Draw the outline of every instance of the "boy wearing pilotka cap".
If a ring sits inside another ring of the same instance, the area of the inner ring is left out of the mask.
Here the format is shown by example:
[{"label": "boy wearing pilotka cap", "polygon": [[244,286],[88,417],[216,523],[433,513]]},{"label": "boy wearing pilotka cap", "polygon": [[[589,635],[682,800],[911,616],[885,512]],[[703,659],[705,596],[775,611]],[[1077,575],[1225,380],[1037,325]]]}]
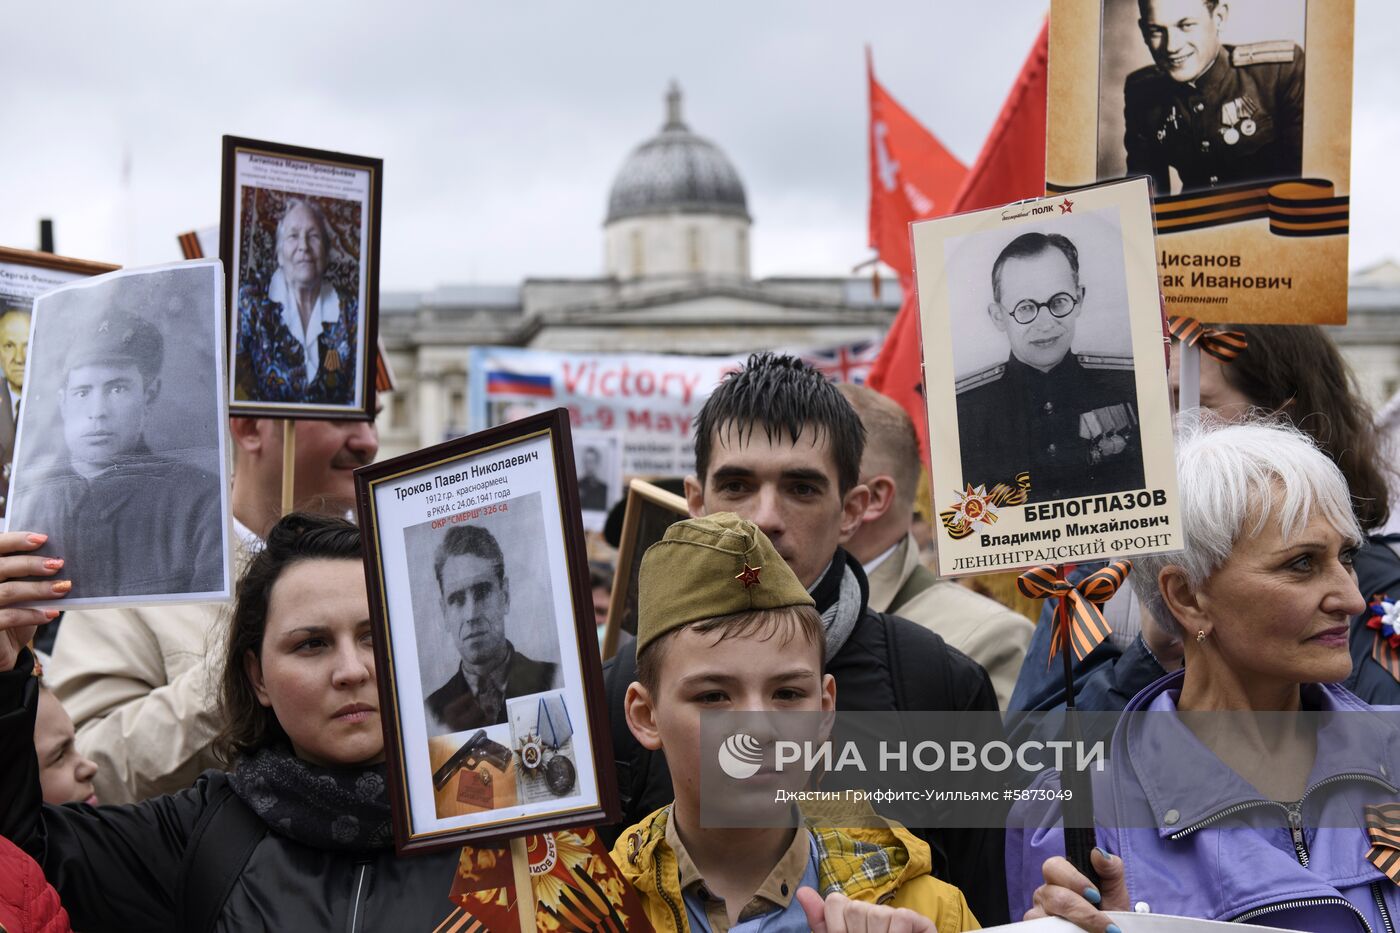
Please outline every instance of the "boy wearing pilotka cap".
[{"label": "boy wearing pilotka cap", "polygon": [[810,827],[706,828],[700,822],[701,718],[708,711],[834,711],[837,686],[824,669],[825,638],[812,598],[757,526],[727,512],[675,523],[642,559],[639,581],[637,680],[626,689],[625,707],[628,726],[645,749],[666,750],[676,799],[623,832],[611,856],[638,891],[651,924],[664,933],[751,931],[841,933],[846,930],[926,932],[978,929],[961,891],[931,876],[929,847],[901,827],[843,830]]}]

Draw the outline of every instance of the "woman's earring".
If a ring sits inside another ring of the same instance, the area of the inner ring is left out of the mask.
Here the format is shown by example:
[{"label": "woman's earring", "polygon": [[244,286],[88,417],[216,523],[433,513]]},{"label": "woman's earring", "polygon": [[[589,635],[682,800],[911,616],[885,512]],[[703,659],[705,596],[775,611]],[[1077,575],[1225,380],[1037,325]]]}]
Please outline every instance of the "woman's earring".
[{"label": "woman's earring", "polygon": [[1205,630],[1198,630],[1196,637],[1196,641],[1199,645],[1204,642],[1207,636]]}]

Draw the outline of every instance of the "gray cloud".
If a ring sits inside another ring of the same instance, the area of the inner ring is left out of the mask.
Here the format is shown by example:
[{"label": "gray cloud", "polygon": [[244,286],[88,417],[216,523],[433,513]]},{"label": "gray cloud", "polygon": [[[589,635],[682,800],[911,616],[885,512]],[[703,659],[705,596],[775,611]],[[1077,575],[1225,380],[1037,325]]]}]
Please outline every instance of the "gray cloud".
[{"label": "gray cloud", "polygon": [[[385,288],[424,288],[446,282],[512,282],[528,275],[590,275],[602,268],[601,226],[610,182],[631,148],[660,127],[664,87],[673,77],[683,84],[687,122],[726,149],[745,181],[754,218],[754,268],[758,274],[841,273],[866,256],[866,103],[863,45],[871,43],[880,80],[959,156],[972,161],[1040,25],[1045,5],[1035,0],[840,3],[779,0],[690,4],[603,1],[499,4],[426,3],[206,4],[151,2],[100,5],[88,0],[64,6],[18,5],[6,12],[10,43],[1,109],[11,142],[0,155],[0,243],[31,246],[39,216],[54,216],[61,252],[128,264],[178,259],[174,234],[218,219],[219,139],[223,132],[384,157],[386,177],[382,283]],[[1353,194],[1353,264],[1374,260],[1391,249],[1390,222],[1400,204],[1387,174],[1398,131],[1388,90],[1400,85],[1400,65],[1387,45],[1400,13],[1382,0],[1359,0]],[[122,186],[124,154],[130,154],[130,185]]]}]

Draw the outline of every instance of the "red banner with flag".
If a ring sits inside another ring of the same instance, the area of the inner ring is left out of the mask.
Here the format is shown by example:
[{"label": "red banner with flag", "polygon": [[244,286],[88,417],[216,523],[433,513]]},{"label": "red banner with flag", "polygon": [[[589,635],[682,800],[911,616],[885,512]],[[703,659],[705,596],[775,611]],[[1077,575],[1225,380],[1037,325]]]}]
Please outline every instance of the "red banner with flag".
[{"label": "red banner with flag", "polygon": [[[902,256],[893,256],[893,193],[877,182],[881,176],[876,145],[875,110],[876,92],[898,108],[876,83],[871,71],[871,242],[884,262],[900,272],[904,299],[866,383],[899,403],[909,414],[918,432],[926,465],[928,456],[927,421],[923,393],[922,357],[917,304],[912,278],[912,261],[907,224],[916,219],[983,208],[1044,194],[1048,37],[1048,23],[1041,30],[973,166],[963,176],[951,201],[935,201],[929,215],[906,215],[898,241],[902,246]],[[912,162],[916,152],[893,149],[893,159],[909,178],[917,178]],[[882,135],[886,141],[902,139],[886,130]],[[876,242],[876,216],[880,217],[880,241]],[[901,107],[898,114],[918,126]],[[922,134],[933,137],[920,127]]]}]

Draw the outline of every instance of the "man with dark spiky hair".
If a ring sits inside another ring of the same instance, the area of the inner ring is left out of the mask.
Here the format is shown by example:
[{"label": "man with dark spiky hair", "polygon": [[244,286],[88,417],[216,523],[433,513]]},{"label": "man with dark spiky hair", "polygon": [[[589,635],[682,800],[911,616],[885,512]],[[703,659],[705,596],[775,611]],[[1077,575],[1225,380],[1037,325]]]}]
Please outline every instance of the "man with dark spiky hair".
[{"label": "man with dark spiky hair", "polygon": [[[909,621],[869,610],[869,585],[859,562],[841,547],[858,528],[869,501],[869,490],[858,482],[866,432],[852,406],[824,376],[796,357],[766,353],[751,355],[744,368],[729,374],[705,403],[695,422],[696,473],[684,482],[691,516],[730,511],[760,527],[812,597],[822,618],[828,660],[826,670],[837,682],[837,709],[856,711],[937,710],[998,710],[995,693],[985,670],[934,633]],[[935,829],[919,832],[933,850],[934,875],[964,889],[976,915],[988,924],[1006,921],[1001,831]],[[621,697],[636,675],[635,645],[628,645],[609,664],[605,676],[626,826],[672,800],[673,792],[664,754],[642,751],[627,726]]]}]

